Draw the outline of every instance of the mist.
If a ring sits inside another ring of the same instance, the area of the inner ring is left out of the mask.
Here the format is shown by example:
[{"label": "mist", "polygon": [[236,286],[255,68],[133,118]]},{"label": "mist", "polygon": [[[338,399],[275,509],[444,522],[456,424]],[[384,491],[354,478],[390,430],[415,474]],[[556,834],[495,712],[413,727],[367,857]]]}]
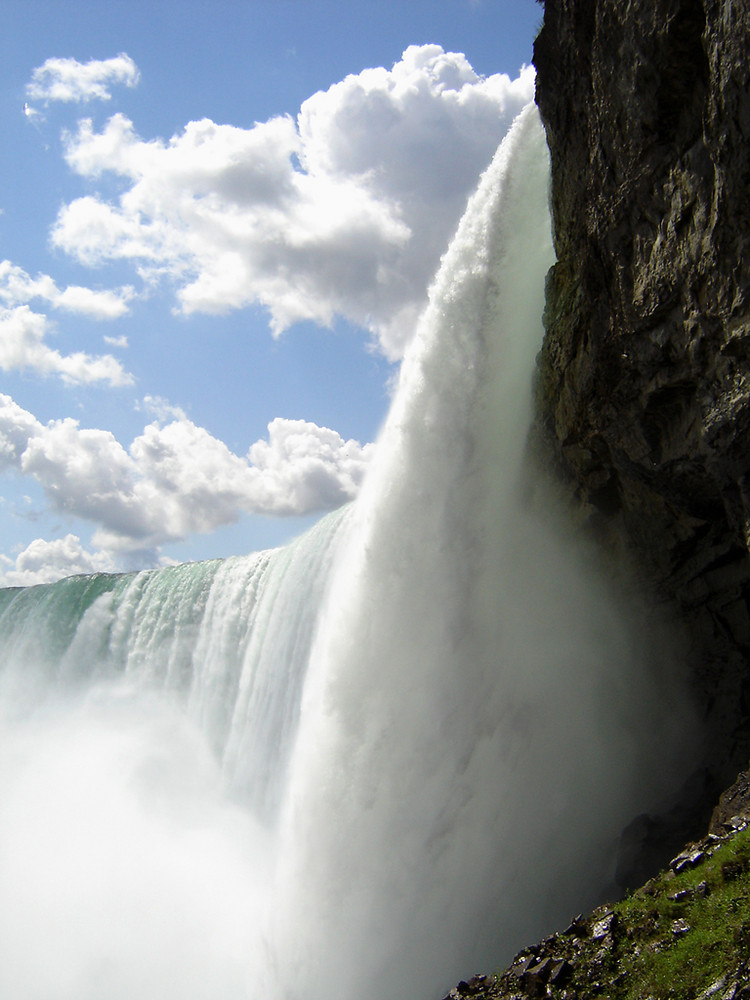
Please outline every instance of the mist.
[{"label": "mist", "polygon": [[612,889],[618,835],[631,818],[663,798],[689,768],[694,722],[674,676],[670,639],[622,571],[613,579],[595,549],[580,538],[528,464],[533,359],[541,344],[544,277],[553,260],[547,203],[548,155],[536,109],[530,105],[518,118],[479,185],[435,280],[362,492],[351,508],[331,516],[287,549],[230,561],[4,594],[0,617],[4,653],[0,692],[4,723],[0,779],[0,993],[8,1000],[125,998],[269,997],[273,1000],[377,1000],[388,994],[438,999],[461,978],[491,969]]},{"label": "mist", "polygon": [[576,534],[538,476],[530,497],[527,449],[534,357],[540,345],[544,276],[553,260],[548,217],[546,144],[535,108],[529,107],[518,120],[483,179],[442,264],[363,491],[354,510],[348,545],[340,555],[312,655],[282,828],[281,885],[303,920],[279,931],[291,968],[305,970],[291,995],[346,997],[351,989],[336,970],[357,969],[357,995],[438,996],[462,976],[485,971],[611,891],[618,834],[636,812],[654,805],[689,759],[690,714],[670,670],[668,639],[624,579],[608,579],[597,553]]},{"label": "mist", "polygon": [[11,998],[78,1000],[182,997],[190,1000],[246,997],[248,956],[258,936],[259,901],[265,892],[270,869],[268,836],[246,811],[223,797],[220,772],[201,735],[169,699],[106,685],[79,697],[54,699],[29,720],[3,726],[0,768],[0,886],[0,996]]}]

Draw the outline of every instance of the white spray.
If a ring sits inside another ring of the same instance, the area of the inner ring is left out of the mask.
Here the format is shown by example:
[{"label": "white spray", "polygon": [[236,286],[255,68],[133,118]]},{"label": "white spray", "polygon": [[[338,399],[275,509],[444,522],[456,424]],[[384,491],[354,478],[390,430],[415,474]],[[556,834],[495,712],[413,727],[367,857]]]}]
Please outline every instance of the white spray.
[{"label": "white spray", "polygon": [[547,203],[548,156],[536,110],[530,106],[518,119],[479,186],[436,279],[362,494],[350,512],[331,517],[284,551],[121,578],[96,577],[0,596],[0,997],[10,1000],[309,1000],[382,1000],[382,996],[435,1000],[460,978],[490,968],[592,900],[610,878],[616,836],[624,824],[670,782],[682,716],[647,669],[649,636],[619,607],[591,557],[565,541],[549,517],[528,508],[521,488],[534,356],[540,344],[544,275],[552,260]]},{"label": "white spray", "polygon": [[658,688],[646,677],[647,644],[630,633],[597,571],[538,515],[525,509],[520,479],[529,420],[533,358],[540,345],[544,276],[552,261],[547,200],[548,162],[543,132],[534,106],[518,118],[475,194],[437,276],[369,475],[336,571],[310,667],[282,834],[281,964],[299,973],[288,989],[295,997],[435,997],[461,975],[491,968],[521,943],[548,930],[605,884],[616,836],[648,789],[647,776],[674,748],[663,740],[672,723],[657,723]]}]

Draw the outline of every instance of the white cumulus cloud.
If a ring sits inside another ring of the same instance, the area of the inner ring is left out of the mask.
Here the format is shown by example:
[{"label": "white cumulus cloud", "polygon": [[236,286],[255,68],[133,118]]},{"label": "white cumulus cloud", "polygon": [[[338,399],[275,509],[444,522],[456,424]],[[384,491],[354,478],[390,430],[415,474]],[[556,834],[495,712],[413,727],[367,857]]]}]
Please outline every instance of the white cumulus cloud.
[{"label": "white cumulus cloud", "polygon": [[4,371],[30,371],[43,376],[56,375],[69,384],[88,384],[102,382],[115,386],[132,385],[133,378],[112,355],[90,355],[81,351],[66,355],[50,347],[45,341],[50,328],[47,316],[32,311],[27,304],[13,308],[0,308],[0,368]]},{"label": "white cumulus cloud", "polygon": [[124,349],[128,347],[128,338],[124,335],[116,336],[104,335],[103,340],[112,347]]},{"label": "white cumulus cloud", "polygon": [[9,307],[26,304],[36,299],[44,300],[54,308],[87,316],[92,319],[103,320],[117,319],[129,312],[129,302],[136,296],[133,286],[124,286],[118,289],[96,290],[81,286],[68,286],[61,291],[52,277],[41,273],[32,278],[24,269],[6,259],[0,262],[0,302]]},{"label": "white cumulus cloud", "polygon": [[129,87],[135,87],[139,80],[139,71],[133,60],[124,52],[115,57],[104,60],[92,60],[82,63],[73,58],[50,58],[34,70],[26,91],[28,99],[46,102],[85,102],[93,99],[106,101],[111,99],[110,86],[117,84],[123,84]]},{"label": "white cumulus cloud", "polygon": [[141,402],[136,403],[136,410],[140,411],[142,410],[150,414],[154,417],[161,423],[165,423],[173,419],[182,420],[188,419],[186,413],[182,408],[171,403],[167,400],[160,396],[146,395]]},{"label": "white cumulus cloud", "polygon": [[281,116],[245,129],[204,120],[191,122],[170,140],[141,138],[128,118],[116,113],[99,132],[88,118],[65,137],[66,159],[73,170],[92,181],[107,171],[125,180],[126,190],[116,199],[92,192],[62,207],[52,231],[53,243],[86,264],[129,258],[142,276],[154,281],[167,277],[175,283],[179,311],[220,313],[256,302],[266,306],[276,335],[300,319],[330,325],[338,314],[371,331],[385,355],[392,359],[400,357],[424,301],[427,286],[463,210],[467,198],[513,118],[533,96],[534,72],[526,67],[514,81],[504,74],[479,77],[463,55],[429,45],[409,47],[392,69],[369,69],[305,100],[296,119]]},{"label": "white cumulus cloud", "polygon": [[43,424],[9,397],[0,394],[0,468],[11,469],[40,483],[54,510],[95,524],[94,543],[101,552],[113,558],[118,554],[156,550],[160,545],[235,522],[243,513],[295,515],[328,510],[352,498],[357,491],[374,446],[343,439],[336,432],[305,421],[276,419],[269,426],[269,437],[252,445],[246,457],[235,455],[220,441],[160,399],[147,404],[170,418],[168,423],[153,422],[125,449],[109,431],[81,428],[77,420],[67,418]]},{"label": "white cumulus cloud", "polygon": [[114,320],[129,312],[129,302],[135,295],[134,288],[128,286],[113,290],[95,290],[81,286],[68,286],[61,291],[50,275],[42,274],[32,277],[22,268],[7,259],[0,261],[0,369],[6,371],[21,370],[45,376],[58,375],[69,384],[104,382],[114,386],[132,385],[133,378],[112,355],[91,355],[81,351],[66,355],[48,345],[47,336],[54,331],[47,316],[30,308],[29,303],[40,300],[59,310],[85,316],[95,320]]},{"label": "white cumulus cloud", "polygon": [[128,312],[128,302],[135,293],[131,286],[116,290],[94,290],[81,286],[67,286],[52,302],[54,307],[100,320],[107,320],[119,318]]},{"label": "white cumulus cloud", "polygon": [[374,447],[370,444],[363,447],[355,440],[344,441],[337,432],[306,421],[275,418],[268,426],[268,439],[256,442],[249,450],[248,457],[262,487],[263,503],[276,512],[292,514],[321,509],[332,509],[356,495],[366,466]]},{"label": "white cumulus cloud", "polygon": [[6,587],[27,586],[49,583],[70,575],[113,571],[115,567],[112,558],[106,553],[88,551],[82,546],[79,537],[73,534],[68,534],[63,538],[50,541],[35,539],[14,559],[0,555],[0,586]]}]

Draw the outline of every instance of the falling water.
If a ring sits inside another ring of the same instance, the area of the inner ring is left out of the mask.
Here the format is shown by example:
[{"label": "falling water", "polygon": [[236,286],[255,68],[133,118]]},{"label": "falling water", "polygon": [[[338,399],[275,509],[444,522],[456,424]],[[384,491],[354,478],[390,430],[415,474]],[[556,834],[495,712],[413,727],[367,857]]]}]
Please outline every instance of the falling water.
[{"label": "falling water", "polygon": [[472,200],[435,281],[361,496],[287,548],[247,557],[130,575],[71,579],[52,586],[0,593],[0,803],[0,995],[6,1000],[241,1000],[378,1000],[384,996],[438,998],[460,978],[491,967],[589,902],[608,885],[618,831],[673,781],[685,716],[653,663],[664,660],[643,614],[617,597],[588,550],[566,539],[557,515],[523,491],[532,369],[540,341],[544,275],[552,260],[547,205],[548,156],[536,110],[531,106],[517,119]]}]

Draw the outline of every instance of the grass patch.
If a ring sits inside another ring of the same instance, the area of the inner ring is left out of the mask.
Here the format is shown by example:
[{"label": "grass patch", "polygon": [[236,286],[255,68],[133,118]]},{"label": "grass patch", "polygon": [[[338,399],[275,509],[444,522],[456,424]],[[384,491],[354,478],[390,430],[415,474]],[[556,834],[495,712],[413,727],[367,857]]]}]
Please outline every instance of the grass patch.
[{"label": "grass patch", "polygon": [[750,955],[750,832],[748,828],[679,873],[667,871],[615,906],[611,947],[600,965],[612,975],[606,994],[613,1000],[692,1000]]},{"label": "grass patch", "polygon": [[546,997],[552,1000],[699,1000],[702,996],[709,1000],[750,1000],[750,826],[726,838],[709,837],[690,847],[665,871],[616,904],[600,907],[587,917],[576,918],[567,929],[519,953],[511,966],[498,976],[481,977],[452,991],[450,997],[478,1000],[523,1000],[527,997]]}]

